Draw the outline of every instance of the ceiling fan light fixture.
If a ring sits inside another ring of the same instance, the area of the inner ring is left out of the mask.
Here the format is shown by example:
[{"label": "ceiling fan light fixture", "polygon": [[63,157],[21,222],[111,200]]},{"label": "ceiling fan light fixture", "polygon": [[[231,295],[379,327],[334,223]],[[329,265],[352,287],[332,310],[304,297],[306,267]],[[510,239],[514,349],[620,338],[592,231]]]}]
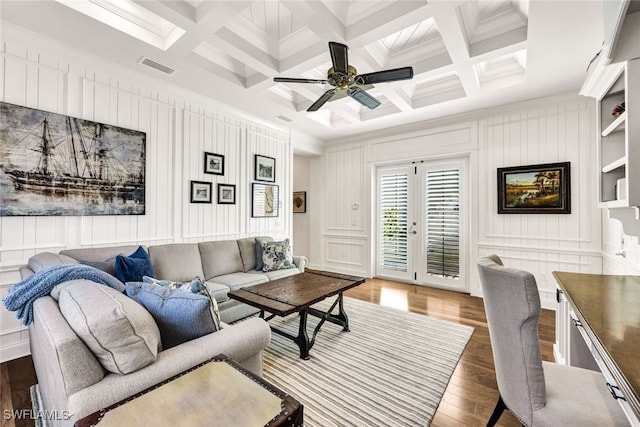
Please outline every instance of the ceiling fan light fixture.
[{"label": "ceiling fan light fixture", "polygon": [[348,47],[342,43],[334,42],[329,42],[329,48],[332,62],[332,66],[327,72],[327,80],[274,77],[274,82],[293,83],[327,83],[334,87],[326,92],[309,107],[306,111],[316,111],[331,99],[339,99],[346,94],[365,106],[371,109],[378,107],[381,102],[367,93],[364,86],[370,87],[375,83],[380,83],[411,79],[413,75],[413,67],[405,67],[379,71],[358,75],[356,68],[348,64]]}]

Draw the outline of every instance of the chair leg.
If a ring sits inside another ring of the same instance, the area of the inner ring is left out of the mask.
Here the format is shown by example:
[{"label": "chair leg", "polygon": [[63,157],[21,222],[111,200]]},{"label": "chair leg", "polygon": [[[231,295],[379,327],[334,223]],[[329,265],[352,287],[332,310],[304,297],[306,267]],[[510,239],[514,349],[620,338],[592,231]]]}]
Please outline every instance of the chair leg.
[{"label": "chair leg", "polygon": [[498,399],[498,400],[491,416],[486,426],[489,427],[493,427],[497,423],[501,416],[503,412],[507,408],[502,399],[500,395]]}]

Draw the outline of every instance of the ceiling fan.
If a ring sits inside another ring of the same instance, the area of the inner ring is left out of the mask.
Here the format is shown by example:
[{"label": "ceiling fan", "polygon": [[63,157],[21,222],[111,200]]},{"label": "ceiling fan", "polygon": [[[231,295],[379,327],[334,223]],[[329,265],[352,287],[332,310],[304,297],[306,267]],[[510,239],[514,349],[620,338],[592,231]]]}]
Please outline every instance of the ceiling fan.
[{"label": "ceiling fan", "polygon": [[333,67],[327,71],[327,79],[315,79],[274,77],[274,82],[293,83],[331,84],[334,88],[328,90],[307,109],[307,111],[315,111],[322,107],[325,103],[334,97],[338,98],[346,94],[368,108],[373,109],[380,105],[380,101],[367,93],[363,86],[380,83],[411,79],[413,75],[413,67],[405,67],[362,74],[357,74],[357,70],[348,63],[348,45],[336,42],[328,42]]}]

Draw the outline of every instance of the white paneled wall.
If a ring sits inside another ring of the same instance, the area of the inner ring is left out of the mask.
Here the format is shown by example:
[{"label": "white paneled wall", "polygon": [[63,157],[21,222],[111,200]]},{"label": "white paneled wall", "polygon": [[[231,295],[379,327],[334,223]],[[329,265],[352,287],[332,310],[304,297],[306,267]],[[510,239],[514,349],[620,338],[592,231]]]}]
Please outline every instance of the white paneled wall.
[{"label": "white paneled wall", "polygon": [[[4,297],[9,287],[20,279],[18,268],[37,252],[57,252],[66,248],[105,246],[140,243],[146,245],[226,239],[257,235],[270,235],[276,238],[291,236],[291,210],[292,150],[288,131],[278,127],[225,113],[224,109],[201,96],[163,85],[119,68],[116,64],[96,63],[95,58],[77,59],[72,63],[54,55],[36,42],[28,46],[3,29],[2,58],[0,65],[0,100],[10,103],[134,129],[146,132],[146,213],[138,216],[0,217],[0,297]],[[251,188],[255,154],[276,158],[276,183],[280,191],[279,214],[278,218],[251,218]],[[0,362],[28,354],[28,331],[15,319],[15,315],[2,307],[0,311]],[[212,204],[190,204],[190,184],[191,180],[212,182]],[[204,174],[204,151],[225,155],[224,176]],[[217,183],[236,185],[236,205],[217,205]],[[76,58],[83,56],[75,51]]]},{"label": "white paneled wall", "polygon": [[[375,170],[379,165],[461,156],[469,157],[471,201],[471,228],[465,253],[471,267],[467,287],[474,296],[481,294],[475,266],[476,257],[492,253],[500,254],[508,265],[529,270],[537,277],[544,307],[555,308],[555,282],[551,274],[555,270],[600,273],[602,268],[600,212],[596,205],[595,149],[594,104],[591,100],[571,95],[563,95],[523,103],[433,124],[428,124],[391,135],[366,139],[338,141],[325,149],[323,156],[323,178],[315,180],[323,189],[323,216],[319,220],[323,227],[312,227],[311,241],[322,242],[311,246],[311,263],[316,267],[368,275],[374,272],[373,236],[374,182]],[[567,215],[497,215],[497,167],[571,161],[572,213]]]},{"label": "white paneled wall", "polygon": [[[552,270],[591,273],[602,273],[600,213],[596,203],[596,176],[593,170],[595,164],[594,119],[593,103],[585,98],[572,102],[556,103],[494,116],[479,121],[479,159],[478,178],[480,183],[478,209],[481,215],[478,230],[478,255],[499,254],[507,265],[531,271],[536,277],[544,306],[553,308],[556,284],[552,276]],[[497,215],[497,168],[502,167],[560,162],[571,161],[571,215],[554,215]]]}]

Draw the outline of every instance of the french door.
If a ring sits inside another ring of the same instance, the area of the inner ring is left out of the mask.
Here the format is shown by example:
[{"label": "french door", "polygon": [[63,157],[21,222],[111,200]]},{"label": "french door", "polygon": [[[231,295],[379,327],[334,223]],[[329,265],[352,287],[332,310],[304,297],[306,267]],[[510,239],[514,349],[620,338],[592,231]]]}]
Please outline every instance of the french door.
[{"label": "french door", "polygon": [[465,232],[466,210],[465,159],[452,159],[443,161],[435,161],[380,168],[377,174],[377,237],[376,276],[460,291],[467,291],[465,272]]}]

